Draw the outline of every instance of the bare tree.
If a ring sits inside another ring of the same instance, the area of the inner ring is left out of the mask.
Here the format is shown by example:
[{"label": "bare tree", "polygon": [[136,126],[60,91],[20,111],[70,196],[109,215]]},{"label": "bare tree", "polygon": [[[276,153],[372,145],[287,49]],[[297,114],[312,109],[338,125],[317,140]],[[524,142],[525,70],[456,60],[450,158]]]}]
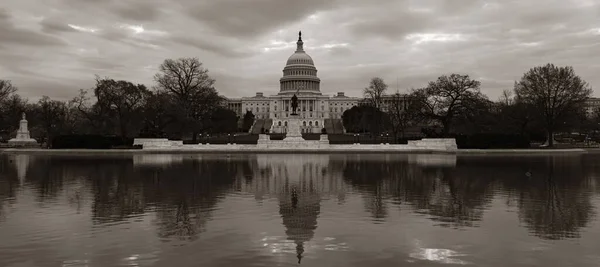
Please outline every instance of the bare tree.
[{"label": "bare tree", "polygon": [[153,137],[163,137],[163,135],[167,133],[168,126],[171,125],[175,118],[171,111],[175,108],[171,96],[165,92],[159,91],[151,91],[144,102],[143,111],[144,129],[143,127],[144,134]]},{"label": "bare tree", "polygon": [[369,87],[365,88],[363,93],[366,100],[373,106],[379,109],[383,108],[382,107],[382,101],[388,86],[381,77],[373,77],[370,82]]},{"label": "bare tree", "polygon": [[442,135],[447,136],[450,132],[454,118],[462,113],[466,112],[469,108],[469,103],[478,98],[484,98],[480,91],[480,82],[475,80],[470,79],[468,75],[452,74],[449,76],[443,75],[435,81],[430,82],[426,88],[417,89],[412,92],[411,97],[419,102],[420,112],[426,118],[439,122],[443,128]]},{"label": "bare tree", "polygon": [[532,105],[539,114],[543,118],[548,138],[548,146],[554,146],[554,133],[557,128],[561,126],[562,120],[583,107],[587,98],[591,95],[592,90],[586,82],[576,75],[571,66],[562,67],[558,67],[552,64],[547,64],[543,66],[534,67],[524,74],[522,78],[515,85],[515,92],[519,100],[525,103]]},{"label": "bare tree", "polygon": [[504,106],[509,106],[513,104],[514,102],[513,95],[514,95],[512,90],[504,89],[499,99],[499,103]]},{"label": "bare tree", "polygon": [[93,111],[92,105],[90,101],[90,97],[88,95],[88,90],[80,89],[78,95],[68,102],[68,105],[76,112],[72,112],[70,118],[74,120],[82,121],[86,121],[86,125],[87,123],[92,128],[96,129],[96,132],[101,131],[100,126],[97,121],[97,119]]},{"label": "bare tree", "polygon": [[130,82],[122,80],[117,81],[107,78],[101,79],[97,76],[94,91],[97,101],[95,105],[98,107],[102,114],[109,114],[110,117],[103,117],[104,120],[109,120],[113,117],[116,117],[120,135],[123,137],[128,137],[132,134],[132,130],[137,126],[141,126],[141,118],[142,108],[149,92],[144,85],[140,84],[136,85]]},{"label": "bare tree", "polygon": [[218,94],[214,87],[215,80],[208,75],[208,70],[203,67],[201,62],[196,58],[180,58],[175,60],[171,59],[166,60],[159,66],[159,72],[154,77],[159,89],[163,90],[173,96],[180,109],[180,121],[181,131],[185,131],[192,132],[192,139],[196,141],[198,133],[203,130],[203,121],[207,121],[215,109],[220,106],[223,100]]},{"label": "bare tree", "polygon": [[43,96],[38,102],[36,106],[36,114],[39,121],[39,127],[42,131],[43,136],[48,146],[50,144],[53,136],[60,133],[64,124],[66,121],[67,107],[65,103],[60,101],[55,100],[51,100],[48,96]]},{"label": "bare tree", "polygon": [[387,111],[389,117],[392,130],[394,136],[394,140],[398,140],[398,137],[404,138],[406,129],[419,123],[421,117],[419,113],[418,105],[418,101],[413,101],[410,97],[406,95],[402,95],[398,92],[397,92],[391,96],[391,97]]},{"label": "bare tree", "polygon": [[12,94],[2,101],[2,105],[0,107],[0,126],[2,131],[11,135],[19,128],[19,122],[21,119],[21,113],[27,111],[27,99],[23,99],[20,95],[16,94]]},{"label": "bare tree", "polygon": [[11,95],[17,91],[17,87],[13,86],[10,80],[0,80],[0,102],[4,101],[5,100]]}]

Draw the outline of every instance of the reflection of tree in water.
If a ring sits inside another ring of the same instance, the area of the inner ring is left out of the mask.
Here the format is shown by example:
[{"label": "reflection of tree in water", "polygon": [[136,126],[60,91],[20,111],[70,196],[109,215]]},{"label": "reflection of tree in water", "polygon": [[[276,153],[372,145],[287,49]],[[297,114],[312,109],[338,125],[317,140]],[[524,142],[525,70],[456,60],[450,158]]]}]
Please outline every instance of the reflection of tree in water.
[{"label": "reflection of tree in water", "polygon": [[20,185],[17,172],[16,165],[13,161],[14,159],[10,157],[5,156],[1,156],[0,159],[0,222],[3,221],[6,215],[5,206],[7,204],[11,204],[15,201],[16,193]]},{"label": "reflection of tree in water", "polygon": [[[133,168],[132,157],[106,156],[44,156],[31,161],[27,174],[26,181],[34,190],[40,203],[46,203],[50,200],[54,200],[65,191],[69,201],[79,202],[87,198],[92,199],[92,220],[99,227],[106,223],[126,220],[134,216],[146,213],[150,210],[156,211],[159,236],[166,238],[178,238],[185,239],[194,238],[200,233],[223,192],[232,184],[242,169],[248,170],[248,161],[242,160],[205,159],[201,161],[193,160],[182,160],[168,166],[143,166]],[[5,162],[3,168],[1,179],[0,200],[5,199],[1,196],[14,197],[14,192],[19,183],[15,169]]]},{"label": "reflection of tree in water", "polygon": [[361,191],[367,192],[370,196],[365,201],[367,209],[373,217],[378,219],[385,218],[388,213],[385,199],[390,199],[398,203],[405,202],[412,206],[420,213],[430,215],[432,220],[442,222],[446,225],[458,227],[465,226],[474,226],[474,223],[481,220],[484,206],[491,201],[492,196],[490,188],[491,180],[474,175],[465,170],[449,168],[445,165],[428,164],[424,166],[410,161],[412,155],[390,157],[389,155],[371,155],[367,159],[355,160],[351,159],[344,162],[345,166],[343,173],[346,180]]},{"label": "reflection of tree in water", "polygon": [[[425,209],[427,214],[432,216],[432,220],[441,222],[445,226],[463,227],[467,226],[471,227],[476,225],[482,219],[484,211],[484,207],[491,202],[493,195],[491,188],[492,181],[483,175],[477,175],[459,166],[455,169],[424,170],[420,179],[427,180],[422,182],[429,183],[431,188],[426,200],[422,198],[415,199],[406,193],[406,200],[412,204],[418,209]],[[413,191],[414,188],[407,186],[406,191]]]},{"label": "reflection of tree in water", "polygon": [[[514,194],[518,202],[519,216],[531,233],[545,239],[558,239],[579,237],[579,231],[589,223],[593,216],[593,206],[591,202],[591,190],[589,180],[584,174],[580,156],[550,156],[538,158],[534,161],[529,161],[528,169],[532,175],[528,178],[521,174],[517,176],[502,180],[504,187]],[[511,166],[516,166],[518,163],[512,162]]]},{"label": "reflection of tree in water", "polygon": [[398,196],[391,187],[389,182],[390,175],[397,166],[391,166],[388,164],[377,163],[377,161],[367,160],[362,160],[358,161],[352,160],[343,160],[340,163],[344,164],[343,175],[346,181],[363,193],[365,209],[367,211],[376,219],[385,219],[388,214],[388,208],[385,202],[385,198]]},{"label": "reflection of tree in water", "polygon": [[136,178],[132,177],[131,158],[96,156],[45,156],[36,158],[29,169],[27,177],[27,182],[34,187],[37,194],[37,201],[41,203],[56,199],[62,192],[66,192],[69,203],[79,209],[86,196],[91,192],[93,201],[92,206],[93,220],[98,223],[122,220],[131,215],[143,213],[145,206],[133,196],[140,195],[138,190],[133,186],[131,180]]},{"label": "reflection of tree in water", "polygon": [[589,179],[590,183],[590,186],[594,188],[595,194],[600,194],[600,164],[598,164],[599,156],[598,154],[586,154],[582,156],[581,164],[585,166],[582,170],[584,171],[583,176]]},{"label": "reflection of tree in water", "polygon": [[66,176],[65,172],[66,168],[62,165],[60,160],[54,157],[36,157],[36,160],[30,160],[29,167],[26,173],[25,181],[36,189],[36,201],[39,203],[55,200],[63,190]]},{"label": "reflection of tree in water", "polygon": [[144,178],[143,192],[145,201],[156,206],[158,230],[158,235],[163,238],[195,239],[199,233],[205,231],[204,227],[221,196],[229,189],[242,170],[247,167],[248,162],[244,160],[235,160],[227,161],[215,159],[206,159],[199,161],[183,161],[183,164],[174,165],[166,169],[140,168],[136,174]]}]

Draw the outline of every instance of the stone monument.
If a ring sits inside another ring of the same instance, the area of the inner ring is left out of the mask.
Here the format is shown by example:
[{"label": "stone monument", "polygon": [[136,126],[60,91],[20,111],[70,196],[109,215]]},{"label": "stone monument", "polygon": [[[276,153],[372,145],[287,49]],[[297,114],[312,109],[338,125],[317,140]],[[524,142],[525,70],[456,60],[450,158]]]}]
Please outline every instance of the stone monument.
[{"label": "stone monument", "polygon": [[36,140],[31,138],[28,129],[28,122],[26,119],[25,113],[23,111],[22,116],[22,120],[20,120],[19,128],[17,132],[16,138],[10,139],[8,142],[9,146],[14,147],[27,147],[38,146],[38,144]]},{"label": "stone monument", "polygon": [[292,112],[288,120],[288,124],[286,136],[282,141],[289,142],[301,142],[305,141],[302,136],[300,128],[300,124],[301,124],[299,116],[296,111],[298,107],[298,98],[295,93],[291,99]]}]

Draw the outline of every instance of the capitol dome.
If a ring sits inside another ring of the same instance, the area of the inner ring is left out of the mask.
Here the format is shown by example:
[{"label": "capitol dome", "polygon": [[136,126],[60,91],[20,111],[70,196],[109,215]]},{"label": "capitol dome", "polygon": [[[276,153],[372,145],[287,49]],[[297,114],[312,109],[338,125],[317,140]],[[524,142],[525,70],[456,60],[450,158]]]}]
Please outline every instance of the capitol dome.
[{"label": "capitol dome", "polygon": [[297,43],[297,50],[289,57],[283,70],[283,76],[280,80],[280,94],[316,94],[320,95],[320,80],[317,76],[317,70],[311,57],[304,51],[302,38],[301,37],[301,32],[299,32],[299,37]]},{"label": "capitol dome", "polygon": [[289,57],[287,61],[286,66],[300,64],[305,64],[309,65],[314,66],[314,62],[313,60],[306,52],[302,51],[297,51]]}]

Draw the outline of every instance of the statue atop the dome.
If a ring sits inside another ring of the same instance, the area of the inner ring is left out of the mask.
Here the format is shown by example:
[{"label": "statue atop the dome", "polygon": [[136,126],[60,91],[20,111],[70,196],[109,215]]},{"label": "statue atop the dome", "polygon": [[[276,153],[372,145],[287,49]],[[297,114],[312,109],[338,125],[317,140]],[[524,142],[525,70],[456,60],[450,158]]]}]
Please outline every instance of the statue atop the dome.
[{"label": "statue atop the dome", "polygon": [[297,115],[296,111],[298,106],[298,98],[295,93],[291,99],[292,112],[291,115]]},{"label": "statue atop the dome", "polygon": [[299,31],[299,40],[301,40],[301,31]]}]

